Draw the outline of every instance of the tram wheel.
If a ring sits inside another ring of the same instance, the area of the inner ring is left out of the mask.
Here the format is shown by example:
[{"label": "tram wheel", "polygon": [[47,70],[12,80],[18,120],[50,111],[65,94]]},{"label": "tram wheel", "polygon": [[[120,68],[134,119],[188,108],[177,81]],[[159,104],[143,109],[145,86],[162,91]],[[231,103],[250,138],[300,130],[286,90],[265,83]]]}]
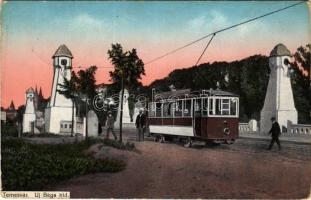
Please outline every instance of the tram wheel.
[{"label": "tram wheel", "polygon": [[154,142],[159,142],[159,137],[161,136],[157,135],[154,135]]},{"label": "tram wheel", "polygon": [[225,142],[224,143],[229,145],[233,144],[235,140],[233,139],[229,139],[231,140],[225,140]]},{"label": "tram wheel", "polygon": [[205,141],[207,142],[205,143],[207,147],[208,146],[213,147],[214,146],[218,146],[221,144],[219,143],[214,140],[209,139]]},{"label": "tram wheel", "polygon": [[192,146],[193,141],[192,141],[191,137],[188,137],[187,139],[187,143],[184,144],[184,147],[189,148],[193,147]]},{"label": "tram wheel", "polygon": [[165,142],[165,138],[162,134],[160,137],[160,143],[164,143]]}]

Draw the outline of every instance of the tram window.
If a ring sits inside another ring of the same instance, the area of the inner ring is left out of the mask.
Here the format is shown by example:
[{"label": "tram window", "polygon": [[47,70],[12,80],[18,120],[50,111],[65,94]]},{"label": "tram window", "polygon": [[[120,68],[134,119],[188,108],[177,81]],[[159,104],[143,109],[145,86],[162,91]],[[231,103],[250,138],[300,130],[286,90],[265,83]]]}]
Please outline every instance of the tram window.
[{"label": "tram window", "polygon": [[182,116],[182,101],[176,101],[175,106],[175,115],[176,117],[181,116]]},{"label": "tram window", "polygon": [[162,117],[162,103],[156,103],[156,108],[155,106],[156,110],[156,117]]},{"label": "tram window", "polygon": [[194,105],[195,108],[196,113],[198,110],[200,113],[201,109],[201,99],[195,99],[194,102],[195,100],[195,107]]},{"label": "tram window", "polygon": [[222,110],[222,115],[229,115],[229,110]]},{"label": "tram window", "polygon": [[173,116],[174,111],[175,107],[175,103],[169,103],[168,106],[168,116]]},{"label": "tram window", "polygon": [[204,116],[207,116],[208,114],[207,110],[208,112],[208,100],[209,99],[205,98],[201,100],[203,101],[202,111],[202,115]]},{"label": "tram window", "polygon": [[230,112],[229,105],[229,99],[222,99],[222,110],[221,108],[222,112],[222,115],[229,115],[230,114],[229,110]]},{"label": "tram window", "polygon": [[237,113],[237,99],[230,99],[230,114],[232,115],[236,115]]},{"label": "tram window", "polygon": [[153,102],[149,104],[149,108],[148,115],[151,117],[155,117],[156,115],[156,111],[155,113],[156,110],[155,103]]},{"label": "tram window", "polygon": [[173,116],[173,103],[169,102],[171,103],[164,103],[163,106],[163,116],[165,117],[169,117]]},{"label": "tram window", "polygon": [[191,116],[191,100],[184,100],[184,104],[183,115],[184,117]]},{"label": "tram window", "polygon": [[215,107],[215,112],[216,110],[215,114],[217,115],[221,115],[221,99],[214,99],[216,100]]},{"label": "tram window", "polygon": [[213,111],[214,107],[214,103],[213,105],[214,99],[210,98],[209,101],[209,114],[212,115],[215,113]]},{"label": "tram window", "polygon": [[236,116],[237,114],[238,101],[237,98],[225,98],[221,97],[223,98],[209,98],[208,103],[209,101],[208,107],[209,105],[208,111],[209,109],[209,115],[226,116],[230,115],[232,116]]}]

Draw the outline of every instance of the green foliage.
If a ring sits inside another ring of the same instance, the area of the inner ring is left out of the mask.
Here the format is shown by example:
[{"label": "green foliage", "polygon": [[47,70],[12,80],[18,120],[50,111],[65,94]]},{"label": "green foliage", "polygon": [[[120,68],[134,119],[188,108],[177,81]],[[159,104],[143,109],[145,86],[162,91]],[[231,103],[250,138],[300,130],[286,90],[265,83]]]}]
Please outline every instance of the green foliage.
[{"label": "green foliage", "polygon": [[[198,66],[194,66],[190,68],[178,69],[171,72],[166,78],[155,81],[148,86],[149,92],[153,88],[155,88],[157,92],[168,91],[170,85],[174,85],[176,89],[185,89],[190,88],[194,90],[205,89],[217,89],[217,82],[218,84],[218,89],[225,90],[236,94],[240,96],[240,121],[247,122],[252,118],[259,120],[260,118],[260,112],[263,106],[268,83],[270,70],[269,67],[269,58],[262,55],[255,55],[238,61],[228,62],[223,62],[205,63]],[[310,78],[303,75],[301,68],[310,73],[310,59],[311,55],[310,50],[311,45],[309,44],[304,47],[299,47],[294,55],[295,62],[291,64],[295,67],[291,77],[294,97],[296,109],[298,109],[299,123],[310,123],[311,119],[310,115],[311,109],[311,87]]]},{"label": "green foliage", "polygon": [[125,162],[120,160],[97,160],[82,153],[85,150],[97,141],[91,140],[73,144],[44,145],[30,144],[18,139],[1,140],[2,148],[2,158],[1,162],[2,170],[2,182],[3,190],[9,190],[13,191],[24,190],[28,191],[31,190],[41,190],[48,184],[52,184],[58,181],[70,178],[76,175],[80,175],[88,173],[103,172],[116,172],[125,168]]},{"label": "green foliage", "polygon": [[123,77],[124,82],[125,86],[129,89],[131,88],[135,88],[140,85],[141,85],[139,81],[137,80],[141,79],[141,75],[145,75],[144,62],[138,57],[136,49],[131,49],[133,50],[124,52],[122,47],[120,44],[116,43],[117,44],[112,44],[111,49],[112,50],[108,50],[108,55],[111,62],[115,67],[114,71],[109,72],[113,82],[116,83],[120,83]]},{"label": "green foliage", "polygon": [[149,87],[149,89],[156,88],[156,91],[165,91],[169,90],[168,86],[172,84],[174,85],[176,89],[185,89],[190,88],[194,90],[205,89],[219,89],[228,91],[236,94],[240,96],[240,121],[247,121],[251,118],[259,119],[260,111],[262,109],[269,77],[268,75],[269,71],[269,66],[268,57],[260,55],[255,55],[239,61],[227,62],[223,62],[205,63],[191,68],[179,69],[173,71],[164,79],[153,82]]},{"label": "green foliage", "polygon": [[[74,127],[74,108],[76,104],[77,106],[77,102],[81,102],[80,98],[84,97],[88,97],[87,98],[92,100],[96,94],[95,88],[96,86],[95,85],[96,81],[95,76],[97,68],[96,66],[92,66],[84,70],[79,70],[76,74],[73,70],[71,74],[71,79],[69,80],[65,78],[63,84],[59,84],[59,85],[61,89],[58,90],[59,93],[64,95],[67,98],[71,99],[73,103],[72,108],[72,126],[70,127]],[[73,129],[71,129],[71,136],[73,136]]]},{"label": "green foliage", "polygon": [[67,98],[74,100],[78,94],[79,92],[78,78],[75,72],[73,71],[72,71],[70,80],[69,80],[66,78],[64,78],[64,83],[59,85],[61,89],[57,91],[63,95]]},{"label": "green foliage", "polygon": [[95,86],[96,81],[95,76],[97,68],[96,66],[92,66],[84,70],[81,70],[77,72],[78,76],[77,81],[78,89],[79,93],[86,96],[91,99],[93,99],[96,94],[95,88],[96,90],[96,84]]},{"label": "green foliage", "polygon": [[1,136],[4,137],[10,136],[11,137],[18,137],[18,126],[17,128],[16,124],[10,123],[5,123],[1,122]]},{"label": "green foliage", "polygon": [[28,133],[23,133],[23,135],[21,136],[26,137],[40,137],[51,138],[55,138],[64,137],[63,135],[51,133],[43,133],[35,134],[27,132]]},{"label": "green foliage", "polygon": [[66,97],[73,100],[76,103],[77,99],[83,97],[81,96],[85,96],[88,98],[92,99],[96,94],[95,87],[96,89],[96,81],[95,76],[97,68],[96,66],[92,66],[84,70],[80,70],[76,73],[72,70],[71,79],[69,80],[65,78],[63,84],[59,84],[60,88],[58,91],[59,93],[64,95]]},{"label": "green foliage", "polygon": [[298,119],[299,123],[310,123],[311,121],[311,81],[310,77],[303,73],[308,72],[309,76],[310,76],[310,63],[311,53],[310,49],[311,45],[309,44],[305,46],[307,47],[299,47],[294,55],[295,60],[294,63],[290,63],[293,67],[293,71],[291,81],[292,84],[295,103],[296,108],[298,112]]},{"label": "green foliage", "polygon": [[105,145],[114,147],[115,148],[123,150],[129,150],[131,151],[135,149],[135,145],[136,144],[127,142],[125,143],[121,142],[121,144],[119,141],[108,139],[104,139],[102,140],[101,140]]}]

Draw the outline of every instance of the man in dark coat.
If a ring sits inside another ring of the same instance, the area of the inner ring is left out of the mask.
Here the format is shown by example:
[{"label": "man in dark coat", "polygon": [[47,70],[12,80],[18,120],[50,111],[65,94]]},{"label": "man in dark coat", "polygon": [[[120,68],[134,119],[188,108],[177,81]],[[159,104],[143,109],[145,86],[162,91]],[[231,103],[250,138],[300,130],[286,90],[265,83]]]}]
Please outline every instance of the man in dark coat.
[{"label": "man in dark coat", "polygon": [[277,144],[280,151],[281,149],[281,144],[280,146],[279,136],[281,133],[280,127],[278,123],[275,118],[276,117],[272,117],[271,119],[272,123],[272,126],[269,132],[269,135],[270,133],[272,137],[271,140],[268,150],[272,150],[271,149],[275,141]]},{"label": "man in dark coat", "polygon": [[137,141],[143,141],[144,139],[144,131],[146,119],[145,118],[145,114],[144,116],[143,111],[141,108],[139,111],[139,115],[137,116],[135,124],[136,124],[137,132]]},{"label": "man in dark coat", "polygon": [[114,131],[114,123],[115,121],[111,111],[108,112],[107,122],[106,120],[107,133],[106,138],[109,139],[109,132],[111,131],[113,135],[115,140],[117,140],[117,137]]}]

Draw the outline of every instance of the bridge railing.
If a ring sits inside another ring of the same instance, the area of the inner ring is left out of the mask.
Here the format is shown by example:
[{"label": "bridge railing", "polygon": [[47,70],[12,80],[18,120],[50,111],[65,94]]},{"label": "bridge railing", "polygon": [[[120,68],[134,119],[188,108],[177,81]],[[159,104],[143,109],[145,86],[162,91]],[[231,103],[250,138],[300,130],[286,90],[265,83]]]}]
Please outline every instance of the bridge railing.
[{"label": "bridge railing", "polygon": [[290,121],[288,121],[287,129],[287,133],[289,134],[302,135],[311,135],[311,124],[292,124],[292,122]]}]

